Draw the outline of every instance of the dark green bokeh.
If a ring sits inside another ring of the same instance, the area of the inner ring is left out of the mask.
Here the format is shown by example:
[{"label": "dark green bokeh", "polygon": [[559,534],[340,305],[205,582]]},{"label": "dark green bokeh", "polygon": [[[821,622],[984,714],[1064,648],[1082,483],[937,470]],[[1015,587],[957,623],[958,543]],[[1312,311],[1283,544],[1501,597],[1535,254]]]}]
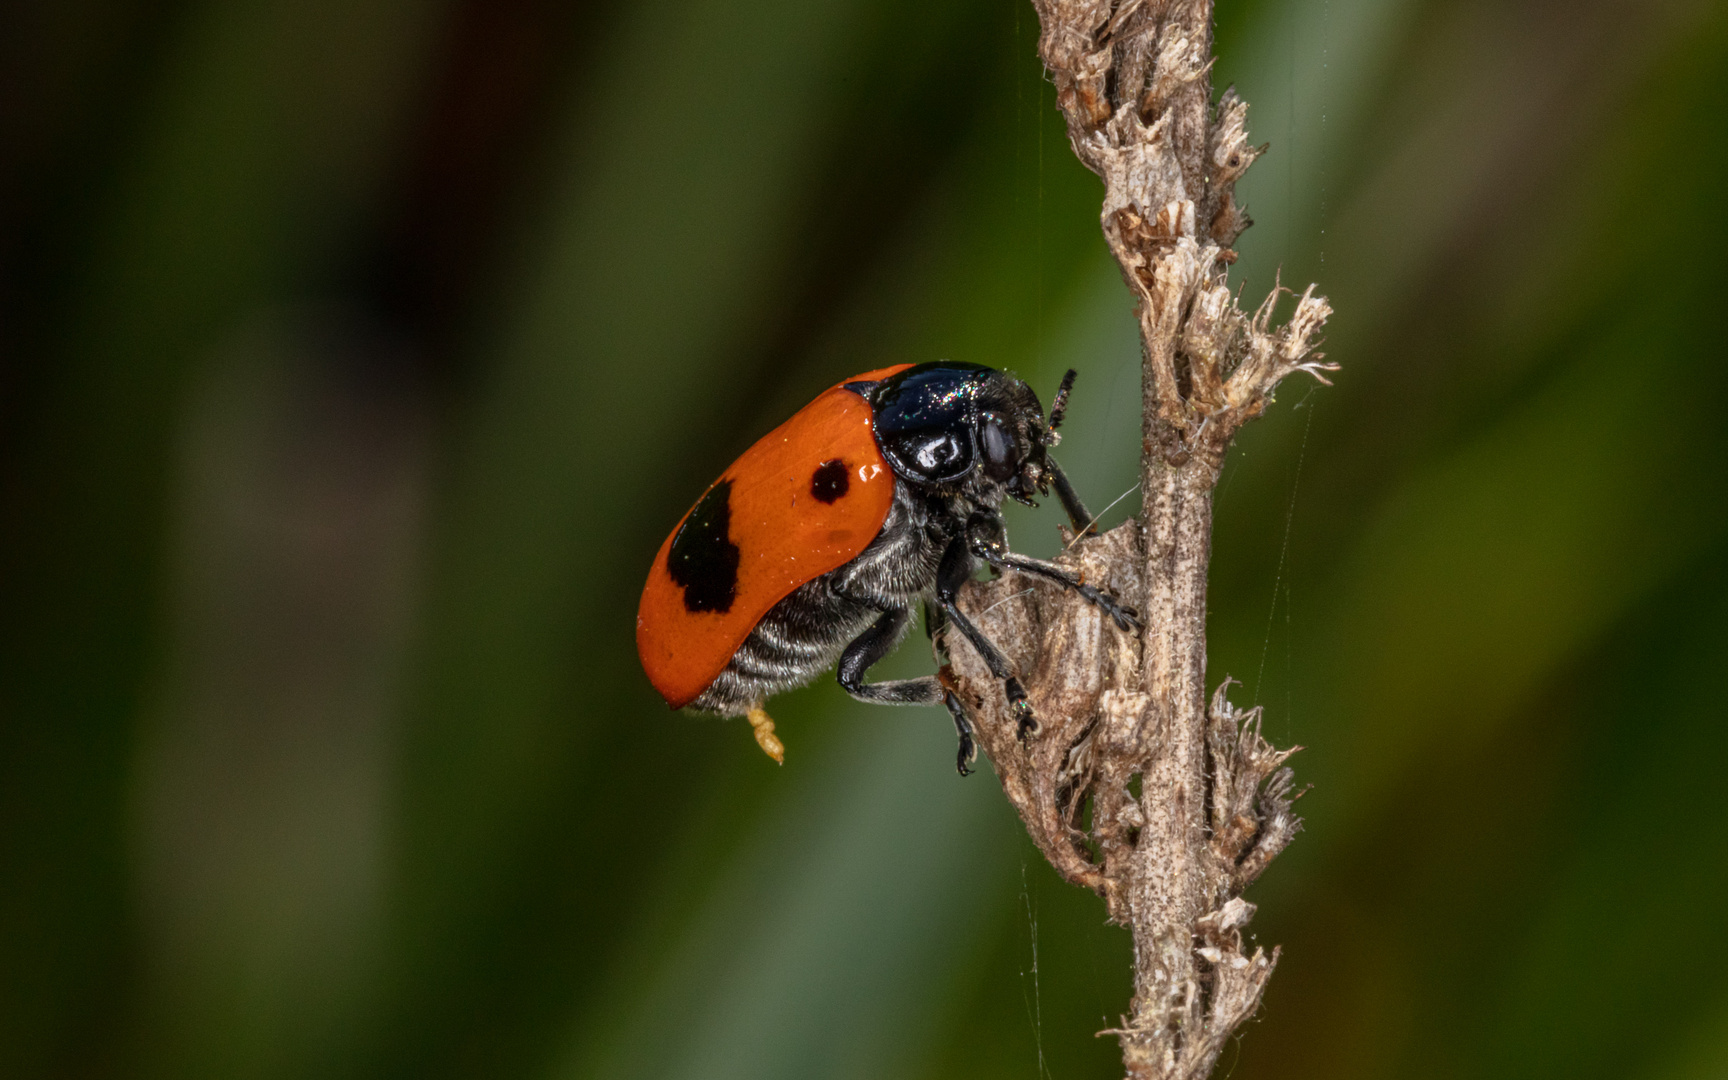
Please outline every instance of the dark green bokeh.
[{"label": "dark green bokeh", "polygon": [[[70,0],[0,10],[0,1074],[24,1077],[1111,1077],[1128,989],[1126,936],[1040,862],[989,776],[957,780],[943,714],[857,707],[826,682],[776,702],[789,763],[773,769],[738,725],[666,712],[635,667],[631,621],[642,572],[665,530],[731,456],[836,378],[885,363],[952,357],[1014,368],[1047,395],[1067,365],[1081,369],[1063,462],[1114,521],[1136,509],[1137,347],[1126,294],[1097,236],[1098,184],[1075,163],[1037,64],[1031,6],[978,0],[655,0],[609,8],[544,0],[176,3]],[[1278,740],[1302,743],[1308,831],[1255,889],[1258,940],[1287,949],[1263,1012],[1225,1062],[1233,1076],[1706,1077],[1728,1073],[1720,771],[1728,734],[1715,680],[1728,658],[1728,455],[1718,289],[1724,267],[1728,17],[1707,2],[1244,0],[1219,5],[1219,73],[1251,101],[1253,134],[1274,144],[1242,187],[1258,223],[1241,241],[1244,298],[1317,279],[1339,311],[1325,348],[1344,368],[1330,390],[1295,381],[1234,451],[1219,495],[1211,677],[1236,676]],[[1057,543],[1050,509],[1010,517],[1017,546],[1047,555]],[[917,637],[887,667],[928,668]]]}]

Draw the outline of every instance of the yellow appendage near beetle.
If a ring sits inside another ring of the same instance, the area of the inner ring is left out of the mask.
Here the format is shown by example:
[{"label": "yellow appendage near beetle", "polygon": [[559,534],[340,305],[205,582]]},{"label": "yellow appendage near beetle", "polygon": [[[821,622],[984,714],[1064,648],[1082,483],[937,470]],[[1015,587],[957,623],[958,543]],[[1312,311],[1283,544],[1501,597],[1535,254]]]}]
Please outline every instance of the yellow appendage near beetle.
[{"label": "yellow appendage near beetle", "polygon": [[747,716],[757,742],[763,751],[778,764],[784,764],[784,746],[775,733],[775,724],[759,702],[748,711]]}]

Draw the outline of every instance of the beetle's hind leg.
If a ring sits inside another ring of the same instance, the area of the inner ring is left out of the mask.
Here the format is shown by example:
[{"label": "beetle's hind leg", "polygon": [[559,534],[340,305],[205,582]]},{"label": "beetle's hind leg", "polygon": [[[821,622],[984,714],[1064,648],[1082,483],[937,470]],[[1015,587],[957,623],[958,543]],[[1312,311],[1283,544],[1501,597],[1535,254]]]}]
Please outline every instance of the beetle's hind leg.
[{"label": "beetle's hind leg", "polygon": [[854,699],[877,704],[944,704],[954,721],[959,739],[957,766],[961,776],[970,775],[970,765],[977,757],[970,720],[958,698],[944,687],[935,676],[871,683],[863,681],[868,669],[888,654],[898,641],[910,618],[908,609],[898,608],[887,611],[846,648],[838,666],[837,681]]},{"label": "beetle's hind leg", "polygon": [[879,704],[935,705],[940,703],[945,692],[933,676],[871,683],[863,681],[868,669],[885,657],[898,642],[910,620],[910,610],[904,607],[887,610],[868,628],[847,646],[840,659],[837,672],[837,681],[850,695],[859,700]]}]

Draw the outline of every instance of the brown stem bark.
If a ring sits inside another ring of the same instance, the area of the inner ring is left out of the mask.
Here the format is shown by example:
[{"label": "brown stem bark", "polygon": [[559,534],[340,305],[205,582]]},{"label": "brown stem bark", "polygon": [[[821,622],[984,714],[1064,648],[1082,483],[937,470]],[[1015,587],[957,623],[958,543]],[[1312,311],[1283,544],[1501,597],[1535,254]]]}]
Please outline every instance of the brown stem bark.
[{"label": "brown stem bark", "polygon": [[1103,895],[1111,918],[1132,931],[1135,949],[1134,998],[1118,1034],[1129,1078],[1205,1078],[1234,1030],[1257,1009],[1278,953],[1243,955],[1241,931],[1254,911],[1239,895],[1298,832],[1288,755],[1260,737],[1260,710],[1237,711],[1227,700],[1228,679],[1207,700],[1205,615],[1214,485],[1235,431],[1266,408],[1279,381],[1299,370],[1321,379],[1332,368],[1311,347],[1331,308],[1308,288],[1285,326],[1271,326],[1279,289],[1250,317],[1238,308],[1226,282],[1233,241],[1251,223],[1235,202],[1234,184],[1263,149],[1246,143],[1246,105],[1231,91],[1211,101],[1211,0],[1034,0],[1042,25],[1040,45],[1077,157],[1105,181],[1101,228],[1136,302],[1143,344],[1143,519],[1069,545],[1059,561],[1123,597],[1142,597],[1142,632],[1127,634],[1071,593],[1021,574],[967,586],[961,605],[1019,668],[1041,724],[1023,741],[996,681],[965,642],[943,635],[944,678],[972,709],[980,741],[1033,839],[1061,874]]},{"label": "brown stem bark", "polygon": [[[1156,453],[1146,460],[1143,481],[1148,592],[1144,610],[1148,625],[1161,629],[1144,640],[1146,770],[1142,777],[1141,830],[1128,891],[1129,924],[1134,933],[1136,954],[1135,1017],[1128,1030],[1139,1033],[1150,1024],[1194,1026],[1199,1000],[1178,990],[1194,983],[1196,961],[1187,930],[1210,909],[1206,842],[1205,597],[1210,535],[1213,474],[1206,461],[1192,459],[1180,466],[1170,466]],[[1125,1050],[1139,1051],[1147,1040],[1137,1034],[1125,1037]],[[1140,1068],[1130,1059],[1130,1076],[1163,1074]],[[1167,1002],[1173,1013],[1160,1017],[1158,1002]]]}]

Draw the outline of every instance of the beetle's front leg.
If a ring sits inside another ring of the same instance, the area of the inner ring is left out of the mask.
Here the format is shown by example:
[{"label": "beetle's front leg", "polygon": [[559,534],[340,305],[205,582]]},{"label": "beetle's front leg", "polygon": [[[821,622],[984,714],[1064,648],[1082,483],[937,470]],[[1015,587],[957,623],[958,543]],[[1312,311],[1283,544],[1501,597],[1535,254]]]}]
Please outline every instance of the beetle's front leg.
[{"label": "beetle's front leg", "polygon": [[1110,616],[1120,630],[1128,631],[1139,626],[1138,613],[1103,591],[1081,581],[1078,576],[1051,562],[1013,553],[1007,547],[1004,529],[999,515],[978,510],[969,517],[966,532],[968,547],[971,552],[999,571],[1012,569],[1053,581],[1075,592]]}]

